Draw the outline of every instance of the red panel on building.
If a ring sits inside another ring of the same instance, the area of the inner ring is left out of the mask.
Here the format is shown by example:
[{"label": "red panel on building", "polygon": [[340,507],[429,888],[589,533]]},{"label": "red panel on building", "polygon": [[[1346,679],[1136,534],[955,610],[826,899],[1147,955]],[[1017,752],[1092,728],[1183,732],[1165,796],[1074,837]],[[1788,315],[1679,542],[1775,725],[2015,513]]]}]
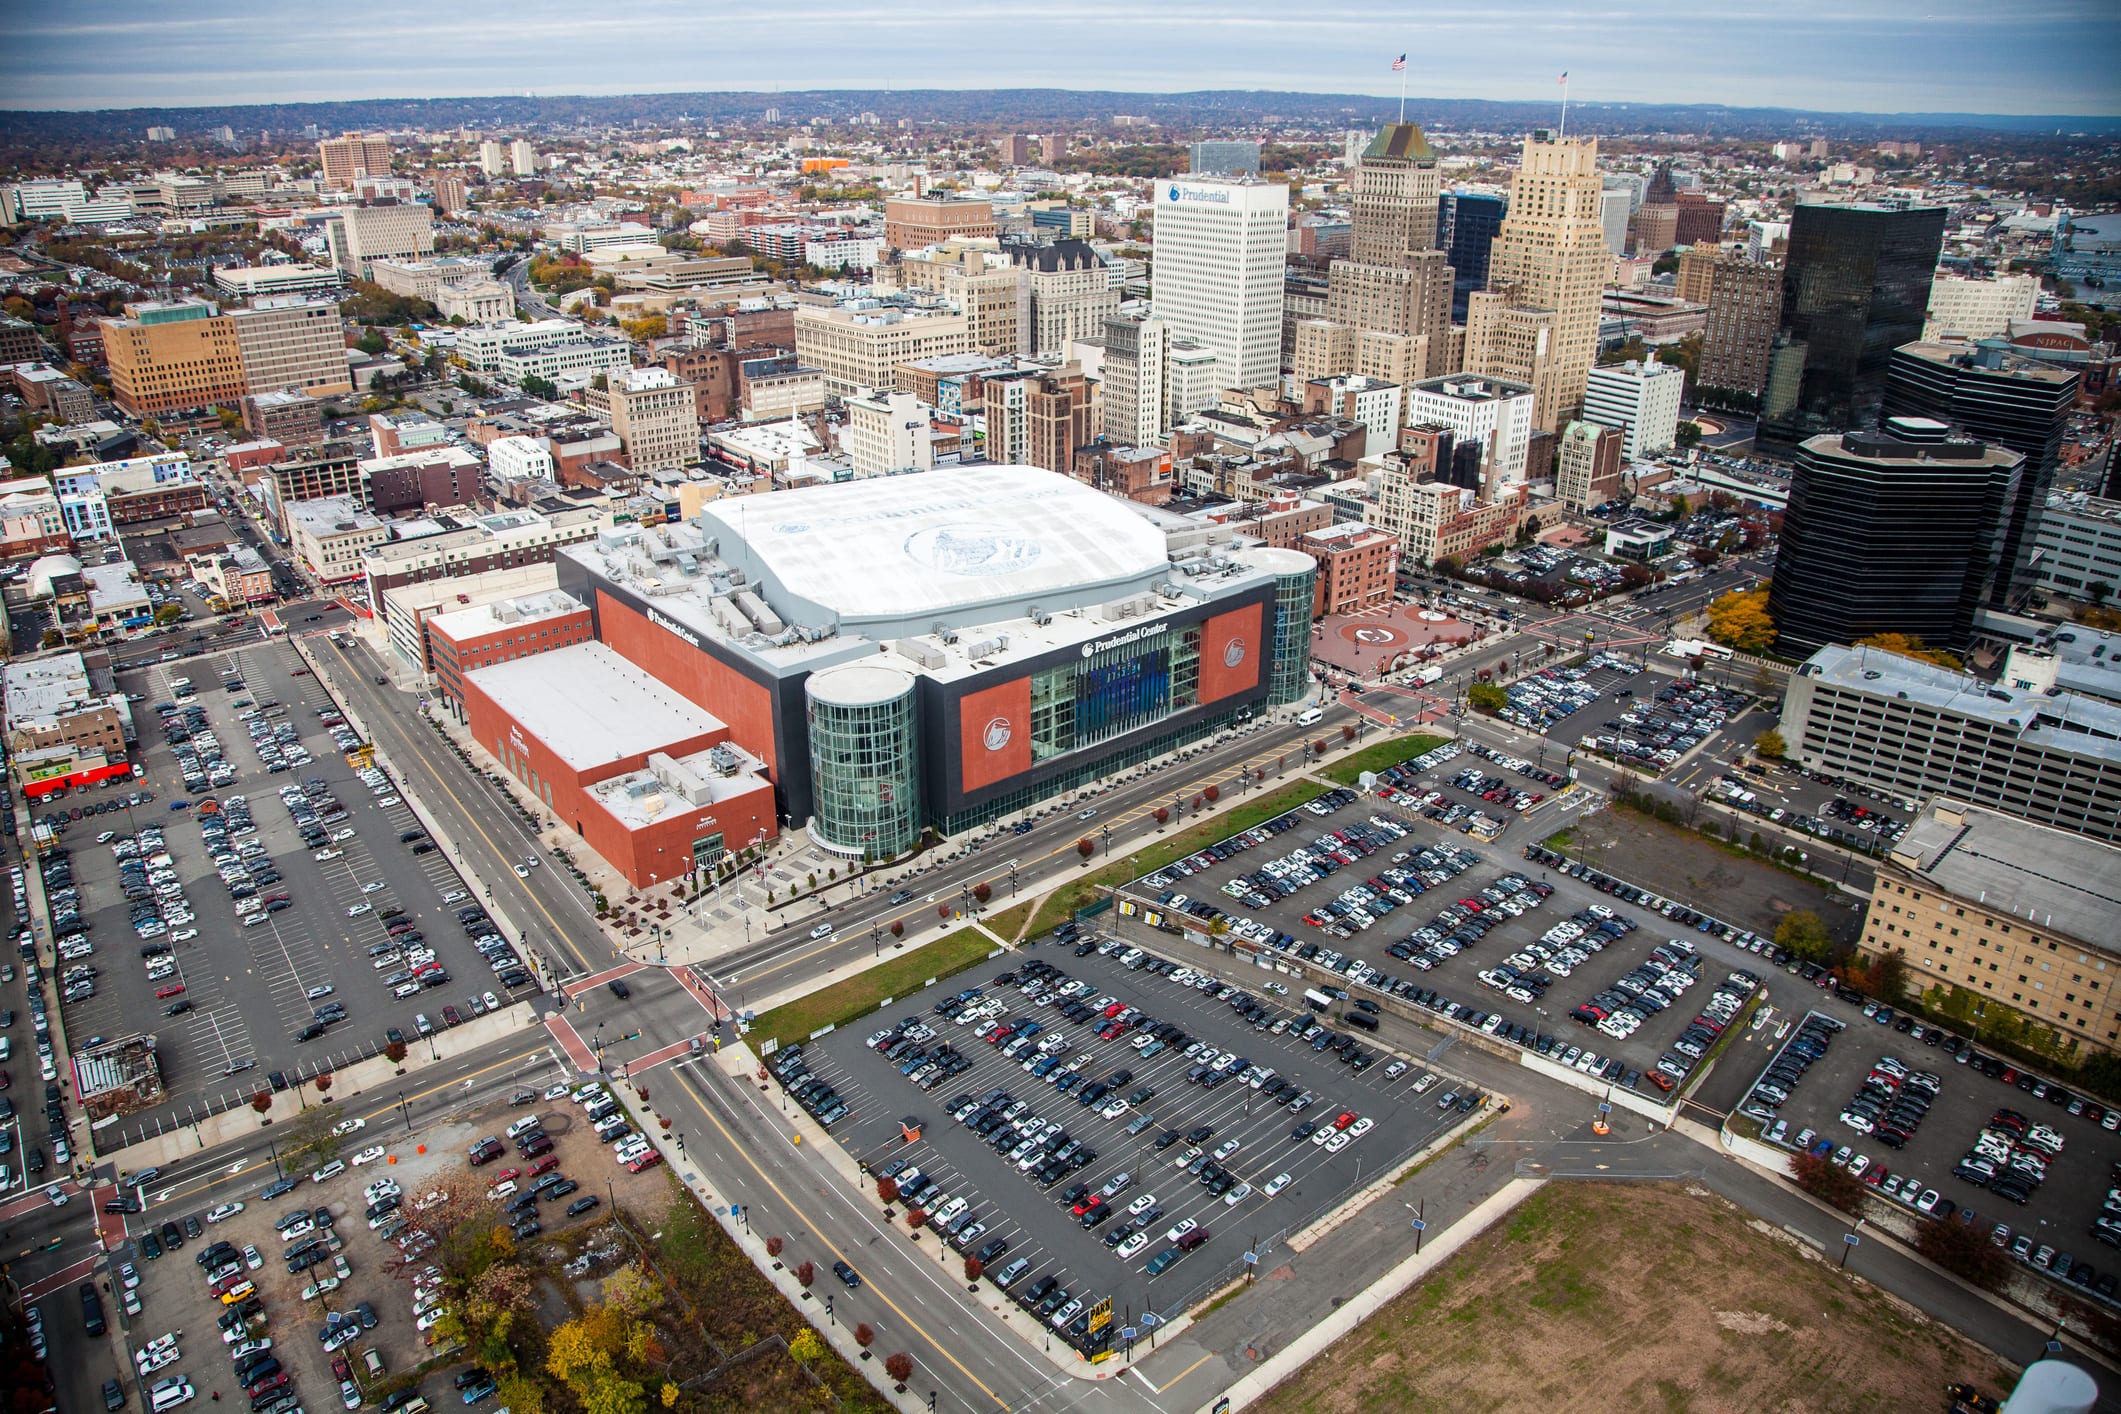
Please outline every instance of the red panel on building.
[{"label": "red panel on building", "polygon": [[600,590],[598,619],[602,627],[602,640],[615,651],[730,726],[734,740],[764,761],[770,775],[777,777],[772,699],[766,688],[646,619],[642,614]]},{"label": "red panel on building", "polygon": [[960,732],[961,789],[968,793],[1028,771],[1032,763],[1030,720],[1030,680],[1025,676],[965,696],[959,702]]},{"label": "red panel on building", "polygon": [[1203,706],[1257,687],[1263,655],[1263,606],[1256,603],[1212,617],[1203,625],[1199,669],[1199,701]]}]

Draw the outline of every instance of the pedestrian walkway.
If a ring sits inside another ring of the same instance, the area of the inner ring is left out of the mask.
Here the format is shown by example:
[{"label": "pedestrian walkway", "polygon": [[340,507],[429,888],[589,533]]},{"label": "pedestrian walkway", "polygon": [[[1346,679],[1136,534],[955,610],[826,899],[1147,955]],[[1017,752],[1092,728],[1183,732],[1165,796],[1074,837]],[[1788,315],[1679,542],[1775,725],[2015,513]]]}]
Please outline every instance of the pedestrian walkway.
[{"label": "pedestrian walkway", "polygon": [[600,1072],[600,1064],[591,1048],[562,1012],[553,1012],[545,1018],[546,1027],[576,1070],[582,1073]]}]

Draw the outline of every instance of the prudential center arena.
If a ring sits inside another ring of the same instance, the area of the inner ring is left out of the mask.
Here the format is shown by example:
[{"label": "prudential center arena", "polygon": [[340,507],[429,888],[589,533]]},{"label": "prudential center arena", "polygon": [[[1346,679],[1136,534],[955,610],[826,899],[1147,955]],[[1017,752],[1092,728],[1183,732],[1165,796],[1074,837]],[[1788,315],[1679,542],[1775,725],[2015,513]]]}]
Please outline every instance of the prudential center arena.
[{"label": "prudential center arena", "polygon": [[782,829],[804,829],[819,846],[848,858],[886,858],[912,847],[924,826],[958,833],[1157,755],[1306,692],[1314,563],[1308,556],[1126,502],[1037,467],[987,465],[722,499],[687,524],[620,528],[559,554],[559,589],[589,611],[594,638],[462,674],[462,707],[477,739],[637,888],[676,878]]}]

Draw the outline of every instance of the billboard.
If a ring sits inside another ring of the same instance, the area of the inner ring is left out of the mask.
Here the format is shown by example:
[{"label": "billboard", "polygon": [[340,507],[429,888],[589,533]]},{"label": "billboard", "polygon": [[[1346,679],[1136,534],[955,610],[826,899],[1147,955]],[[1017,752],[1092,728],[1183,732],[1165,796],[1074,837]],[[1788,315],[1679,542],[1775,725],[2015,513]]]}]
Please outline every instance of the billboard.
[{"label": "billboard", "polygon": [[1018,677],[968,694],[958,700],[958,733],[962,791],[971,792],[1028,771],[1032,763],[1030,719],[1030,678]]},{"label": "billboard", "polygon": [[1204,623],[1201,636],[1198,701],[1204,706],[1259,686],[1265,650],[1263,631],[1264,606],[1257,602],[1215,615]]}]

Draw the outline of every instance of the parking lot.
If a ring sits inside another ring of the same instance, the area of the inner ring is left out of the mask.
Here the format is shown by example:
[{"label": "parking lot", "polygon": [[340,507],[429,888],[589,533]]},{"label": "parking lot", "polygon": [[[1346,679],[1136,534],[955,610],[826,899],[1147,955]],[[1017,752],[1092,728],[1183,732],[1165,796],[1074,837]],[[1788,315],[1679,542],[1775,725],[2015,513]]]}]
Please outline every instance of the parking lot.
[{"label": "parking lot", "polygon": [[[1846,1027],[1786,1091],[1789,1098],[1756,1114],[1766,1139],[1788,1148],[1825,1146],[1825,1154],[1850,1167],[1878,1194],[1915,1215],[1920,1201],[1989,1232],[2003,1224],[2003,1241],[2022,1261],[2048,1251],[2041,1268],[2059,1276],[2079,1270],[2077,1285],[2113,1297],[2121,1281],[2121,1230],[2095,1241],[2093,1229],[2121,1164],[2121,1113],[2039,1081],[1888,1008],[1882,1023],[1873,1004],[1858,1006],[1823,997],[1814,1011]],[[2000,1110],[2015,1111],[2026,1123],[2004,1122],[1990,1138],[1991,1170],[2011,1167],[2005,1155],[2030,1146],[2044,1170],[2022,1205],[1954,1173]],[[1885,1106],[1936,1077],[1937,1095],[1903,1144],[1894,1148],[1895,1135],[1882,1133],[1884,1115],[1866,1121],[1880,1125],[1867,1134],[1839,1118],[1875,1072],[1880,1079],[1873,1091]],[[2010,1132],[2044,1125],[2060,1136],[2060,1151],[2049,1158]],[[1784,1051],[1799,1039],[1793,1029]]]},{"label": "parking lot", "polygon": [[[1007,1291],[1087,1349],[1087,1311],[1108,1296],[1114,1313],[1171,1312],[1206,1284],[1235,1274],[1242,1252],[1303,1226],[1476,1111],[1481,1096],[1443,1073],[1392,1057],[1340,1027],[1349,1056],[1296,1033],[1320,1023],[1298,997],[1242,992],[1137,955],[1131,968],[1116,955],[1050,946],[1004,970],[938,985],[880,1012],[873,1028],[849,1028],[801,1048],[799,1067],[785,1051],[773,1058],[784,1082],[828,1118],[833,1137],[878,1177],[921,1188],[912,1198]],[[908,1144],[901,1126],[918,1118],[920,1138]],[[911,1040],[888,1056],[876,1047]]]},{"label": "parking lot", "polygon": [[423,1025],[437,1029],[507,1002],[511,992],[453,914],[474,902],[442,849],[432,846],[391,780],[348,763],[327,695],[287,646],[277,643],[122,675],[139,725],[146,780],[72,794],[51,807],[66,812],[147,792],[153,799],[68,821],[61,838],[79,900],[85,953],[61,965],[94,968],[69,981],[67,1034],[75,1049],[140,1029],[155,1032],[166,1103],[123,1122],[130,1138],[246,1101],[264,1083],[280,1086],[379,1052],[393,1035],[416,1045]]},{"label": "parking lot", "polygon": [[[432,1327],[448,1307],[435,1270],[420,1262],[429,1247],[423,1212],[448,1213],[458,1222],[490,1207],[527,1242],[600,1223],[613,1160],[569,1096],[574,1081],[547,1064],[514,1103],[499,1100],[412,1135],[401,1131],[394,1112],[345,1118],[338,1159],[322,1169],[268,1184],[255,1179],[128,1217],[129,1241],[112,1258],[112,1300],[123,1306],[123,1329],[140,1373],[121,1387],[128,1397],[161,1380],[188,1378],[199,1402],[283,1414],[376,1402],[375,1386],[439,1356],[440,1363],[416,1386],[436,1406],[479,1405],[494,1395],[467,1363],[436,1349]],[[485,1167],[466,1167],[474,1143],[528,1123],[549,1139],[535,1162],[510,1155]],[[46,1321],[79,1321],[71,1289],[45,1299]]]},{"label": "parking lot", "polygon": [[[1735,952],[1710,953],[1697,919],[1653,894],[1630,900],[1541,860],[1502,856],[1418,816],[1409,820],[1351,792],[1339,792],[1136,882],[1120,910],[1153,926],[1207,929],[1218,913],[1240,943],[1339,973],[1356,997],[1366,988],[1391,993],[1614,1083],[1661,1096],[1688,1073],[1752,992],[1766,965],[1752,957],[1751,980],[1733,979]],[[1438,780],[1459,773],[1468,757],[1440,751],[1385,775],[1388,790],[1422,799]]]}]

